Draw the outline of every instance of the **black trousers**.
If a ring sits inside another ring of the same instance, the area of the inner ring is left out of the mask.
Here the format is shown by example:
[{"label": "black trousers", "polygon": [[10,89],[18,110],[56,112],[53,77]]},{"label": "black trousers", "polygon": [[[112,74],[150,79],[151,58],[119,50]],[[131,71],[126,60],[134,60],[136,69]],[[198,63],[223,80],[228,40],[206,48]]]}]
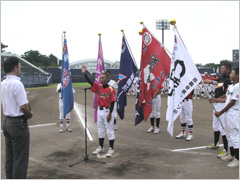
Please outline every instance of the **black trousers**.
[{"label": "black trousers", "polygon": [[30,135],[29,128],[27,122],[24,122],[22,118],[20,117],[16,118],[10,117],[6,117],[4,118],[3,127],[3,133],[5,137],[5,166],[6,178],[9,179],[26,179],[27,175],[28,164],[29,158],[29,151]]}]

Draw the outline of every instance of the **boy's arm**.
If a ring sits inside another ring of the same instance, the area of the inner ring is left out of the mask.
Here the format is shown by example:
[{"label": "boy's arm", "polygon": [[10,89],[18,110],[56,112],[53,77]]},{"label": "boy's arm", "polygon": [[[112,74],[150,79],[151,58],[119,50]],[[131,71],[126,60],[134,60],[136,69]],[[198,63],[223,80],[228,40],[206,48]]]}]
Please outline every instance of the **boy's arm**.
[{"label": "boy's arm", "polygon": [[215,114],[218,118],[220,116],[227,111],[235,104],[236,100],[231,99],[229,103],[219,112],[215,112]]}]

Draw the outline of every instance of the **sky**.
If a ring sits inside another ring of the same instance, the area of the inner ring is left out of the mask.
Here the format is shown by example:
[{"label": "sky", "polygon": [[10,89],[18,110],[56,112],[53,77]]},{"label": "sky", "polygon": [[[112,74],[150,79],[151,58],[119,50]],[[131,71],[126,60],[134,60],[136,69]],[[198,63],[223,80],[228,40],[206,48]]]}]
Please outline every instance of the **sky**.
[{"label": "sky", "polygon": [[[66,35],[69,54],[69,59],[70,63],[78,60],[93,59],[97,59],[99,37],[97,33],[101,33],[102,46],[104,59],[112,61],[119,61],[121,52],[122,34],[121,29],[124,29],[125,34],[136,62],[139,67],[141,56],[141,37],[138,32],[144,27],[139,23],[143,21],[145,26],[149,29],[160,42],[162,42],[162,30],[156,30],[156,20],[164,18],[169,20],[176,19],[176,26],[194,62],[203,64],[210,63],[218,63],[224,59],[232,60],[232,49],[239,49],[239,1],[1,1],[1,42],[9,47],[4,50],[21,55],[30,50],[38,50],[41,54],[46,55],[52,54],[62,60],[62,37],[63,31],[66,31]],[[168,30],[164,31],[164,44],[168,51],[172,52],[174,43],[173,32],[173,26]]]}]

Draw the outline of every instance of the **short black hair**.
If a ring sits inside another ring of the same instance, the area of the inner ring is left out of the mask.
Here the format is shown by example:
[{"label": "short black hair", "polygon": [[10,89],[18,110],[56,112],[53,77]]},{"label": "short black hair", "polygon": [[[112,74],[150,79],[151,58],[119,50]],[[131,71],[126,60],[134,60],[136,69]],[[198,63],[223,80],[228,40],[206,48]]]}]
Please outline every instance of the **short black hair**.
[{"label": "short black hair", "polygon": [[108,70],[105,72],[111,75],[111,72]]},{"label": "short black hair", "polygon": [[232,70],[234,70],[236,75],[239,75],[239,67],[237,67]]},{"label": "short black hair", "polygon": [[108,79],[109,78],[109,74],[106,72],[101,73],[104,75],[106,75],[104,76]]},{"label": "short black hair", "polygon": [[17,57],[11,56],[7,58],[4,62],[4,69],[5,73],[9,73],[13,71],[15,66],[18,66],[20,61],[19,60]]},{"label": "short black hair", "polygon": [[230,72],[232,67],[230,63],[224,63],[221,65],[225,67],[225,68],[230,70]]}]

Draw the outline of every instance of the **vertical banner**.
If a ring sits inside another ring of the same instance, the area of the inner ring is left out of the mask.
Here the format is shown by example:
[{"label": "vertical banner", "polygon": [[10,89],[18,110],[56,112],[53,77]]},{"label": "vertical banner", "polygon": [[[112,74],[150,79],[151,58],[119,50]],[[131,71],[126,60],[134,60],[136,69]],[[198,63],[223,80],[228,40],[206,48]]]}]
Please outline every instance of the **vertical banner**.
[{"label": "vertical banner", "polygon": [[124,114],[125,106],[127,106],[127,98],[126,94],[129,90],[132,85],[137,69],[129,50],[130,48],[127,43],[125,35],[123,35],[122,42],[121,52],[120,65],[119,75],[118,82],[118,86],[117,101],[118,105],[117,108],[118,114],[121,119],[124,119]]},{"label": "vertical banner", "polygon": [[64,117],[73,109],[74,105],[74,100],[72,84],[70,67],[69,64],[69,56],[68,52],[66,36],[64,32],[64,38],[63,51],[62,62],[61,77],[61,81],[62,89],[61,93],[63,100],[63,115]]},{"label": "vertical banner", "polygon": [[[146,27],[144,26],[143,30],[142,31],[142,42],[141,65],[141,72],[140,77],[139,92],[140,90],[139,97],[139,105],[143,108],[144,120],[146,121],[152,111],[152,98],[161,86],[169,72],[170,72],[170,68],[171,60],[165,49],[161,45],[160,43]],[[135,125],[138,121],[139,124],[139,118],[137,122],[136,116],[135,119]]]},{"label": "vertical banner", "polygon": [[168,100],[168,106],[167,110],[166,119],[168,122],[168,129],[167,129],[170,135],[173,136],[173,132],[174,122],[176,119],[180,114],[182,110],[182,102],[185,97],[199,84],[202,78],[201,77],[198,70],[195,65],[191,57],[183,43],[180,39],[178,34],[176,28],[174,28],[174,48],[172,56],[171,69],[170,79],[169,83]]},{"label": "vertical banner", "polygon": [[[98,53],[97,62],[96,71],[95,82],[101,84],[100,80],[100,76],[104,70],[105,67],[104,66],[103,54],[102,49],[101,38],[101,34],[99,34],[99,38]],[[98,107],[97,102],[97,96],[98,95],[94,94],[93,106],[94,110],[94,119],[96,123],[97,121],[97,111]]]}]

